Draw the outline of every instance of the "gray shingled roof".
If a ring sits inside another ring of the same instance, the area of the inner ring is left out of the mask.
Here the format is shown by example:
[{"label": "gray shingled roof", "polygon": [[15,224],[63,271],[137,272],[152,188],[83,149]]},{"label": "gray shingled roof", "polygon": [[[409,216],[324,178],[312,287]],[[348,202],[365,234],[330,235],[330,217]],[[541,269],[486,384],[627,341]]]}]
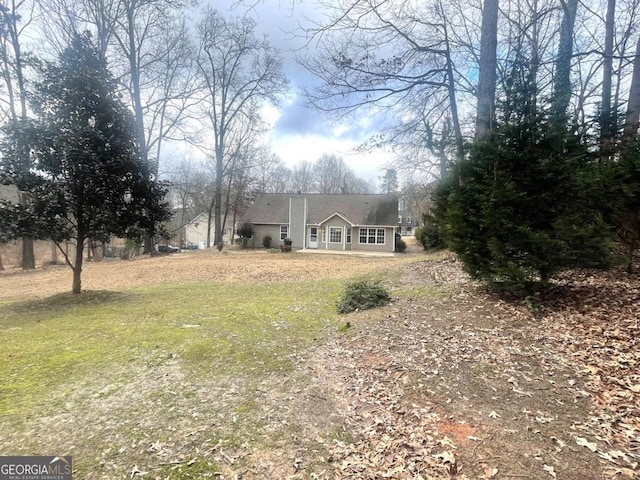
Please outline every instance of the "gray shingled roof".
[{"label": "gray shingled roof", "polygon": [[[308,211],[307,224],[318,224],[333,215],[338,213],[354,225],[383,225],[394,226],[398,224],[398,201],[395,195],[390,194],[325,195],[321,194],[304,194],[300,196],[307,197]],[[289,199],[296,194],[264,194],[255,200],[242,218],[242,222],[257,224],[288,224]]]}]

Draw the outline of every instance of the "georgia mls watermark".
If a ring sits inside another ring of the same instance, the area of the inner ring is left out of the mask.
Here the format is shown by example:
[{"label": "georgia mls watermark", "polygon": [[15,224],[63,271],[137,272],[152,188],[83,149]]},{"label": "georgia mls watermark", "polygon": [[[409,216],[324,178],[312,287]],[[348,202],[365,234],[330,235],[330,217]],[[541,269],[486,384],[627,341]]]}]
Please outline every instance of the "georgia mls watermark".
[{"label": "georgia mls watermark", "polygon": [[72,457],[68,456],[56,457],[58,456],[0,456],[0,480],[72,480]]}]

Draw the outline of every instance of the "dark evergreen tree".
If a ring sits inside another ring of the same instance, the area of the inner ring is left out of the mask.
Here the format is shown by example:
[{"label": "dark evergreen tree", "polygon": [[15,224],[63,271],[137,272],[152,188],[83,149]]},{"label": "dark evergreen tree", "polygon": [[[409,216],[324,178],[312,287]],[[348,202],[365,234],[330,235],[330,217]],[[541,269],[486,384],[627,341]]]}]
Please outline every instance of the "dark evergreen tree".
[{"label": "dark evergreen tree", "polygon": [[415,229],[414,235],[417,241],[425,250],[434,249],[442,249],[447,247],[446,243],[441,231],[441,224],[434,214],[438,211],[437,207],[431,211],[422,215],[422,226]]},{"label": "dark evergreen tree", "polygon": [[[164,199],[168,189],[165,184],[149,180],[148,165],[141,161],[132,116],[118,97],[114,80],[87,35],[77,36],[55,63],[48,64],[44,69],[42,81],[37,84],[31,97],[32,107],[39,118],[28,124],[13,124],[8,127],[2,162],[4,172],[19,189],[27,194],[28,202],[24,205],[14,205],[4,202],[0,209],[0,238],[27,236],[40,239],[51,239],[58,243],[70,240],[76,243],[75,253],[67,257],[65,249],[59,248],[73,272],[73,293],[80,293],[83,252],[87,240],[106,242],[112,235],[140,238],[143,232],[156,232],[172,213]],[[22,156],[12,146],[21,143],[13,141],[18,135],[24,138],[29,147],[32,169],[26,173],[17,163]]]},{"label": "dark evergreen tree", "polygon": [[635,142],[623,148],[616,161],[597,162],[592,164],[586,177],[590,182],[595,195],[600,201],[600,206],[603,217],[607,223],[614,225],[617,236],[627,261],[627,267],[630,274],[633,267],[633,257],[640,247],[640,140]]},{"label": "dark evergreen tree", "polygon": [[627,269],[631,274],[633,267],[633,256],[640,248],[640,141],[636,141],[623,154],[622,161],[613,165],[618,167],[617,175],[611,183],[612,187],[619,189],[620,206],[617,210],[615,220],[618,236],[628,259]]},{"label": "dark evergreen tree", "polygon": [[602,219],[588,177],[583,173],[591,160],[590,153],[563,129],[551,128],[548,117],[538,111],[534,74],[528,68],[528,62],[522,57],[517,57],[506,83],[506,101],[500,105],[500,119],[495,133],[473,144],[469,157],[459,164],[456,176],[440,186],[435,216],[439,219],[449,247],[458,254],[470,274],[496,288],[524,294],[529,294],[545,287],[553,276],[564,268],[575,266],[595,267],[609,265],[611,260],[611,230]]},{"label": "dark evergreen tree", "polygon": [[397,173],[396,169],[390,168],[386,168],[383,175],[379,177],[380,183],[380,191],[387,194],[397,192],[399,187]]}]

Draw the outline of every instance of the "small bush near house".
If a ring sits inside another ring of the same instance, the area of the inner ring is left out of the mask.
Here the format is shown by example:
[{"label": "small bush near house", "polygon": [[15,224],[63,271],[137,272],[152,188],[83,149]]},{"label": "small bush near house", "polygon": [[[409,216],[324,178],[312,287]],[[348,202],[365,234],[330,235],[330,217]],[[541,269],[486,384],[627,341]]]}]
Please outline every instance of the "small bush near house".
[{"label": "small bush near house", "polygon": [[253,236],[253,228],[252,224],[248,223],[242,223],[237,230],[237,235],[241,237],[239,244],[241,248],[246,248],[248,244],[249,239]]},{"label": "small bush near house", "polygon": [[265,235],[263,238],[263,244],[264,248],[269,249],[271,246],[272,241],[272,237],[269,235]]},{"label": "small bush near house", "polygon": [[285,238],[283,241],[283,245],[280,246],[280,250],[283,252],[291,252],[292,250],[292,240],[289,238]]},{"label": "small bush near house", "polygon": [[398,238],[396,241],[395,251],[398,252],[403,253],[405,252],[407,247],[406,243],[402,238]]},{"label": "small bush near house", "polygon": [[391,299],[390,295],[379,281],[369,280],[348,283],[338,303],[337,308],[337,313],[349,313],[358,310],[363,310],[385,305],[389,303]]}]

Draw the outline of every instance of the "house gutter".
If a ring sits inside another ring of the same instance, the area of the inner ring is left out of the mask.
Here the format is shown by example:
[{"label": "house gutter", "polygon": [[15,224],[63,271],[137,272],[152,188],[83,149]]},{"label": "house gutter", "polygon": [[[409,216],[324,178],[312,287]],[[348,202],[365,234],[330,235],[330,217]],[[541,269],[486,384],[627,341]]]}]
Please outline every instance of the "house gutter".
[{"label": "house gutter", "polygon": [[303,249],[307,248],[307,198],[305,195],[304,200],[304,205],[303,222],[302,226],[303,232],[303,241],[302,243]]}]

